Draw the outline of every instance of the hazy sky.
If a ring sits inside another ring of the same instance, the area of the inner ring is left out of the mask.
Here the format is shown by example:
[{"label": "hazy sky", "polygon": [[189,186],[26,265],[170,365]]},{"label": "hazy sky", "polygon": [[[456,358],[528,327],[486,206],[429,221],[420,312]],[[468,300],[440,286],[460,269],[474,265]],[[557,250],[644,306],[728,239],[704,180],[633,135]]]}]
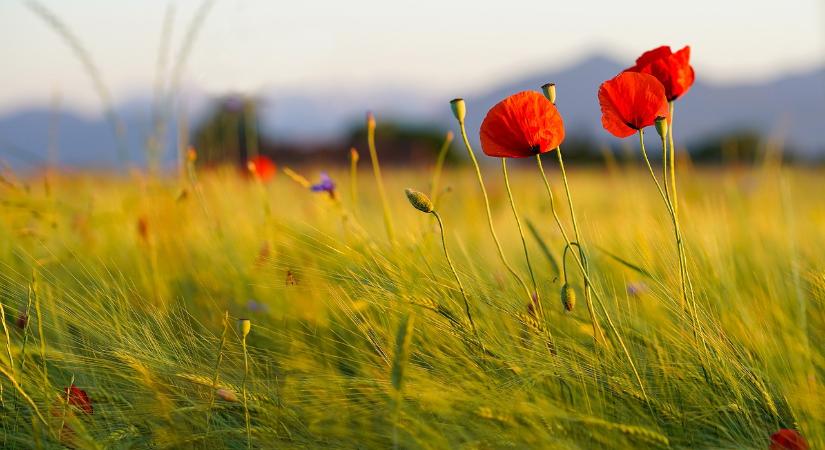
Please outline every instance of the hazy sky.
[{"label": "hazy sky", "polygon": [[[478,0],[337,0],[331,1],[217,0],[207,19],[186,70],[185,82],[213,92],[236,90],[254,92],[261,89],[342,89],[389,85],[427,91],[450,97],[540,68],[560,66],[596,51],[622,58],[629,64],[642,51],[664,43],[679,46],[691,44],[697,74],[707,80],[759,79],[823,62],[823,0],[695,0],[675,1],[515,0],[483,2]],[[93,55],[116,99],[152,88],[162,27],[168,4],[173,6],[172,58],[178,53],[185,29],[201,0],[41,0],[67,23]],[[59,92],[64,102],[97,109],[97,100],[86,75],[66,44],[19,0],[0,0],[0,112],[25,103],[48,101],[53,92]]]}]

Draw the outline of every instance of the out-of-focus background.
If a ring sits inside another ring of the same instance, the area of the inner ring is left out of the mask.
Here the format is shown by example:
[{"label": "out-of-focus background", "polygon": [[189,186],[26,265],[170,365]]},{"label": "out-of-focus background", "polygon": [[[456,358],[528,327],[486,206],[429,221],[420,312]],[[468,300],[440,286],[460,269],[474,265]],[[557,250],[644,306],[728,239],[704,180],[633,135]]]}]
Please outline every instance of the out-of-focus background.
[{"label": "out-of-focus background", "polygon": [[781,150],[786,158],[809,163],[825,159],[825,86],[823,2],[802,0],[789,4],[696,0],[665,9],[650,1],[605,2],[589,0],[567,2],[521,1],[487,5],[468,0],[447,2],[430,0],[404,3],[361,0],[342,2],[276,2],[261,0],[77,0],[6,0],[0,4],[0,161],[22,170],[52,165],[80,168],[144,166],[175,167],[182,150],[192,143],[210,161],[238,161],[258,152],[289,164],[346,162],[347,149],[361,144],[365,111],[374,111],[379,121],[379,143],[385,163],[430,161],[446,131],[454,128],[447,101],[460,96],[468,100],[468,124],[473,137],[487,109],[504,96],[552,81],[558,85],[558,103],[568,131],[567,154],[581,160],[602,161],[607,151],[622,153],[624,145],[601,130],[596,92],[599,84],[631,64],[640,53],[659,45],[690,46],[698,82],[677,104],[678,140],[698,162],[750,161],[770,150]]}]

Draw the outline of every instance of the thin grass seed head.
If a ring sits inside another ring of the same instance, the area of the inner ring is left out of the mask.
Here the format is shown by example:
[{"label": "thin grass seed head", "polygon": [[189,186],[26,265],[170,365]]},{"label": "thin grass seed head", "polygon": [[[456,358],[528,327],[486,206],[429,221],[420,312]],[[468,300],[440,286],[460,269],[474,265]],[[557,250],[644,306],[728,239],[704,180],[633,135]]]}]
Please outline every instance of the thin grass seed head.
[{"label": "thin grass seed head", "polygon": [[466,115],[466,105],[464,99],[460,98],[456,98],[452,100],[451,99],[450,103],[453,114],[457,120],[461,123],[463,123],[465,119]]},{"label": "thin grass seed head", "polygon": [[238,322],[239,330],[241,334],[242,338],[246,338],[249,334],[251,330],[251,319],[242,318],[238,320]]},{"label": "thin grass seed head", "polygon": [[454,133],[451,131],[447,131],[446,135],[446,139],[445,137],[447,143],[451,143],[454,139]]},{"label": "thin grass seed head", "polygon": [[356,163],[359,161],[359,154],[356,148],[351,146],[350,151],[350,158],[351,162]]},{"label": "thin grass seed head", "polygon": [[563,307],[567,311],[571,311],[575,308],[576,300],[576,296],[575,291],[572,286],[565,282],[561,289],[561,299]]},{"label": "thin grass seed head", "polygon": [[541,88],[544,95],[551,103],[556,104],[556,87],[555,83],[546,83]]},{"label": "thin grass seed head", "polygon": [[376,122],[374,114],[370,111],[368,111],[366,117],[368,130],[375,130],[376,126]]},{"label": "thin grass seed head", "polygon": [[418,210],[425,213],[429,213],[433,212],[433,205],[431,201],[424,193],[409,188],[404,190],[411,205]]},{"label": "thin grass seed head", "polygon": [[195,148],[191,146],[189,147],[188,147],[186,155],[187,155],[187,159],[190,163],[194,163],[197,159],[197,152]]},{"label": "thin grass seed head", "polygon": [[667,136],[668,130],[668,122],[667,117],[660,116],[655,119],[655,127],[658,134],[663,140]]}]

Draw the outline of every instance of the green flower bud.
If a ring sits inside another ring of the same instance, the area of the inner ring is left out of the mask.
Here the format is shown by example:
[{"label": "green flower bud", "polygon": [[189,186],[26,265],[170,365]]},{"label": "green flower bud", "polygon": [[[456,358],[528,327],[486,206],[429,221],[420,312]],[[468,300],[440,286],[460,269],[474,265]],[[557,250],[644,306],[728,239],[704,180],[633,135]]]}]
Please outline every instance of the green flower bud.
[{"label": "green flower bud", "polygon": [[242,337],[245,338],[247,337],[251,330],[251,320],[243,318],[238,320],[239,331],[240,331]]},{"label": "green flower bud", "polygon": [[410,203],[414,207],[420,211],[425,213],[429,213],[433,212],[433,205],[430,199],[426,195],[421,192],[407,188],[405,192]]},{"label": "green flower bud", "polygon": [[461,98],[457,98],[450,101],[452,111],[454,115],[459,122],[463,123],[466,116],[466,106],[465,101]]},{"label": "green flower bud", "polygon": [[565,283],[561,289],[561,298],[563,307],[567,311],[571,311],[574,309],[576,302],[576,295],[574,289],[569,284]]},{"label": "green flower bud", "polygon": [[541,87],[544,95],[551,103],[556,104],[556,87],[555,83],[547,83]]},{"label": "green flower bud", "polygon": [[660,116],[655,119],[655,126],[656,130],[660,137],[664,139],[667,135],[668,131],[668,121],[666,117]]}]

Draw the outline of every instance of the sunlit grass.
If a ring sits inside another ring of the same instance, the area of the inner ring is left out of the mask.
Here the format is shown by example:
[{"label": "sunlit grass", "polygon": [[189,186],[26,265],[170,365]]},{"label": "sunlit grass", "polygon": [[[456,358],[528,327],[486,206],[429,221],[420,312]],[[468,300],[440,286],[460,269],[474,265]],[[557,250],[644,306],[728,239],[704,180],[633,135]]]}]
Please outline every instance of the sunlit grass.
[{"label": "sunlit grass", "polygon": [[[634,168],[606,171],[567,166],[592,278],[639,371],[648,399],[611,337],[603,349],[595,349],[591,322],[584,304],[565,312],[560,294],[563,239],[553,221],[542,180],[534,167],[509,167],[510,183],[523,221],[536,229],[541,241],[525,235],[546,318],[543,325],[528,311],[523,287],[501,266],[473,170],[444,168],[436,209],[447,225],[446,243],[469,300],[479,339],[466,319],[464,299],[444,257],[438,222],[408,205],[403,188],[430,189],[431,170],[384,170],[383,176],[395,239],[388,240],[384,210],[368,166],[361,167],[355,208],[346,170],[330,173],[341,191],[336,197],[311,192],[285,175],[261,186],[228,170],[198,174],[197,187],[188,180],[92,176],[56,177],[18,180],[0,188],[0,294],[8,330],[0,356],[2,446],[149,447],[246,448],[247,432],[242,390],[245,385],[253,447],[428,448],[647,448],[767,448],[769,435],[780,428],[798,427],[814,449],[825,445],[823,393],[825,318],[825,211],[817,194],[825,189],[821,173],[770,166],[752,169],[686,170],[679,174],[681,224],[707,346],[697,345],[687,314],[680,306],[680,275],[666,210],[644,171]],[[492,166],[484,173],[495,227],[507,258],[521,276],[528,277],[521,241],[501,178]],[[66,404],[66,390],[73,380],[93,400],[94,414],[86,415]],[[247,379],[238,318],[251,318]],[[547,172],[558,198],[565,198],[560,176],[547,161]],[[579,270],[568,269],[568,282],[581,296],[583,285]],[[32,298],[26,334],[15,323]],[[295,170],[307,179],[317,179],[317,170]],[[555,346],[549,351],[543,326],[551,331]],[[562,218],[570,217],[563,202],[556,202]]]}]

